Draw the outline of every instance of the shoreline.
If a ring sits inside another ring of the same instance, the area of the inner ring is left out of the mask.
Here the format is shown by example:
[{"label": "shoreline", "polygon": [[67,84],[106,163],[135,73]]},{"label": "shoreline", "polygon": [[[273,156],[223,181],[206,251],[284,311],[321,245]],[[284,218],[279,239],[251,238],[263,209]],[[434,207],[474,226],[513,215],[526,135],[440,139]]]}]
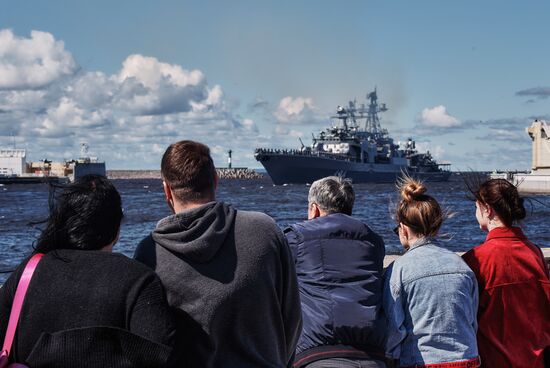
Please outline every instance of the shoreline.
[{"label": "shoreline", "polygon": [[[161,175],[160,170],[107,170],[107,179],[161,179]],[[219,179],[261,179],[266,176],[252,169],[241,167],[236,167],[234,168],[215,168]]]}]

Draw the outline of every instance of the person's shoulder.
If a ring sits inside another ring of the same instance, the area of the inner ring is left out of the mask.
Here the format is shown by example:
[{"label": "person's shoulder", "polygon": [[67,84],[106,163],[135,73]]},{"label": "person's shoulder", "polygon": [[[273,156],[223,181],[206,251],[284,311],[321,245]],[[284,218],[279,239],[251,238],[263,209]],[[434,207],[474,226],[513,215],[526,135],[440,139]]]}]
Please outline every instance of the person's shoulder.
[{"label": "person's shoulder", "polygon": [[132,259],[121,253],[115,251],[111,252],[100,250],[76,250],[62,249],[47,253],[45,260],[51,263],[50,266],[54,267],[57,262],[67,263],[67,261],[75,265],[71,267],[85,268],[95,272],[113,273],[123,271],[122,275],[127,278],[139,278],[154,275],[154,272],[148,267],[143,264]]},{"label": "person's shoulder", "polygon": [[498,244],[491,242],[485,242],[478,245],[469,250],[462,255],[462,259],[471,267],[475,264],[479,264],[487,261],[493,258],[497,255],[495,251],[495,246],[498,246]]},{"label": "person's shoulder", "polygon": [[105,253],[102,257],[109,260],[113,265],[124,267],[125,272],[130,271],[138,273],[150,273],[155,274],[152,270],[143,264],[123,254],[118,252],[116,250],[112,252],[95,251],[96,254],[100,254]]},{"label": "person's shoulder", "polygon": [[274,229],[279,229],[274,219],[270,216],[264,213],[255,211],[236,210],[236,221],[243,225],[252,227],[256,227]]},{"label": "person's shoulder", "polygon": [[278,226],[273,218],[264,213],[252,211],[242,211],[238,210],[236,214],[235,227],[235,233],[236,239],[247,242],[251,242],[255,244],[259,247],[260,244],[266,245],[270,244],[273,249],[277,249],[287,242],[282,231]]},{"label": "person's shoulder", "polygon": [[341,213],[337,213],[332,215],[332,219],[336,224],[340,224],[341,226],[345,226],[350,229],[354,232],[358,234],[364,240],[371,242],[383,242],[382,237],[372,229],[368,223],[362,219]]},{"label": "person's shoulder", "polygon": [[116,262],[114,265],[119,271],[124,270],[122,278],[126,278],[129,282],[134,283],[137,288],[140,285],[148,285],[152,283],[159,283],[160,279],[153,269],[148,265],[126,256],[120,253],[112,253],[111,255]]}]

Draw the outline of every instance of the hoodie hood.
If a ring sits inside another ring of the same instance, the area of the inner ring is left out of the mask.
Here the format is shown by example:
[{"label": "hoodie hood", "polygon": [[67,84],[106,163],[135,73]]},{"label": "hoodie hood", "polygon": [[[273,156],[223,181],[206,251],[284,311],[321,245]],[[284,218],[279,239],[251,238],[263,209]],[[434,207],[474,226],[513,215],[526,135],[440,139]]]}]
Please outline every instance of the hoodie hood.
[{"label": "hoodie hood", "polygon": [[221,247],[232,228],[235,220],[236,210],[230,206],[222,202],[210,202],[199,207],[169,216],[159,221],[152,235],[153,240],[159,245],[171,251],[181,255],[193,261],[202,263],[211,260]]}]

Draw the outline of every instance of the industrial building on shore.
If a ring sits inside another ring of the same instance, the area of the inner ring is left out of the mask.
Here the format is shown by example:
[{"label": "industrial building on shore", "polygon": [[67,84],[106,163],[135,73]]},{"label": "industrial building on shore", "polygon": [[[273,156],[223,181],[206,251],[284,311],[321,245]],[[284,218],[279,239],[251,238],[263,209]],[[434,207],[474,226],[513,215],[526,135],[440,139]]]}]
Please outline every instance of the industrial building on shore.
[{"label": "industrial building on shore", "polygon": [[547,122],[539,120],[535,120],[530,127],[526,128],[526,133],[532,138],[532,166],[530,172],[495,172],[491,174],[491,178],[504,178],[517,185],[520,192],[524,193],[539,194],[550,194],[550,126]]}]

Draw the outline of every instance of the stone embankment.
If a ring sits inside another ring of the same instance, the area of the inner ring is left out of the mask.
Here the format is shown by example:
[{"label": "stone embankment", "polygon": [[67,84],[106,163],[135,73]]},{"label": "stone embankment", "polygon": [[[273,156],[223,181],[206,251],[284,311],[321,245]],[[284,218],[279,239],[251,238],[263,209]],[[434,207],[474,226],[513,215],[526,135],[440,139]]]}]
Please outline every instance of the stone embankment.
[{"label": "stone embankment", "polygon": [[107,177],[110,179],[161,179],[160,170],[107,170]]},{"label": "stone embankment", "polygon": [[224,179],[260,179],[264,177],[263,175],[253,170],[246,168],[218,168],[216,170],[219,178]]},{"label": "stone embankment", "polygon": [[[160,170],[107,170],[107,177],[110,179],[160,179],[161,177]],[[219,179],[260,179],[264,177],[263,175],[253,170],[246,168],[218,168],[216,169]]]}]

